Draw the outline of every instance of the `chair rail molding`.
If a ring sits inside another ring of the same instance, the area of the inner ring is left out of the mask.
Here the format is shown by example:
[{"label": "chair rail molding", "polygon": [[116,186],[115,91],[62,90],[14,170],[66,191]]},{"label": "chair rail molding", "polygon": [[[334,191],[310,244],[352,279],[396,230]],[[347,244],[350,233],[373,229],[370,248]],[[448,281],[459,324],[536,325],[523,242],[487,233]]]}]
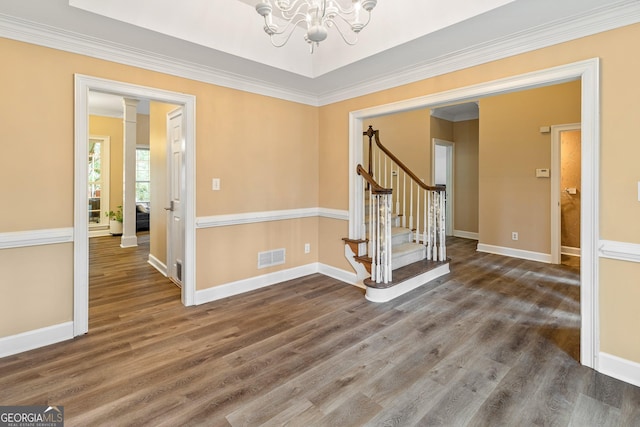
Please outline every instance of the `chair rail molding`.
[{"label": "chair rail molding", "polygon": [[636,262],[640,262],[640,244],[605,240],[601,240],[599,246],[599,253],[601,257],[606,258],[624,261]]},{"label": "chair rail molding", "polygon": [[6,249],[44,245],[73,242],[74,234],[74,230],[71,226],[65,228],[43,229],[0,233],[0,249]]}]

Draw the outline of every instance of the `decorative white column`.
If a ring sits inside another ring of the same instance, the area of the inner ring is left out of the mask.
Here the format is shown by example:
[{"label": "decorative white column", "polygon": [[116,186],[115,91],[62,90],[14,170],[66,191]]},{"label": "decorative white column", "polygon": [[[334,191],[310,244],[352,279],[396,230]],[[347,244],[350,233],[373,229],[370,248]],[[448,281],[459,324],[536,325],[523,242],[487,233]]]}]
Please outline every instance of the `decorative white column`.
[{"label": "decorative white column", "polygon": [[123,233],[121,239],[121,247],[133,247],[137,246],[136,226],[136,212],[135,193],[136,171],[136,155],[137,107],[139,101],[135,99],[123,98],[124,113],[123,128],[123,134],[124,138],[123,145]]}]

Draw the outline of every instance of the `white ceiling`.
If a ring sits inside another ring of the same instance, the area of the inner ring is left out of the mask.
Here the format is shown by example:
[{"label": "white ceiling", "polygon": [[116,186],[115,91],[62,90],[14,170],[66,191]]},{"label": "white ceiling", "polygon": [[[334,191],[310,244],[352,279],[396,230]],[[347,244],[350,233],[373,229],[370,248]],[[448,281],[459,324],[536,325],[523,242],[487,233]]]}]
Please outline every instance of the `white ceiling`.
[{"label": "white ceiling", "polygon": [[0,36],[30,42],[229,87],[314,105],[322,105],[486,62],[640,21],[640,0],[379,0],[370,25],[363,30],[357,46],[346,46],[336,34],[329,35],[312,56],[301,35],[295,34],[284,48],[273,48],[262,28],[263,22],[253,6],[258,0],[185,0],[181,2],[165,0],[1,0],[0,5]]}]

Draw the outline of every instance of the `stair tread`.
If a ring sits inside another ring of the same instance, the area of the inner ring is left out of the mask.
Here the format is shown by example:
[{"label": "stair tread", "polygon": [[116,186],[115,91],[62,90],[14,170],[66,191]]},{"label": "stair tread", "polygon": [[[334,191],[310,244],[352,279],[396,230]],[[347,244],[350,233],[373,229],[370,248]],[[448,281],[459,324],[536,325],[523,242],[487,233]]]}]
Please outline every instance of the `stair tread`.
[{"label": "stair tread", "polygon": [[391,232],[393,237],[394,236],[402,234],[411,234],[411,230],[405,227],[391,227]]}]

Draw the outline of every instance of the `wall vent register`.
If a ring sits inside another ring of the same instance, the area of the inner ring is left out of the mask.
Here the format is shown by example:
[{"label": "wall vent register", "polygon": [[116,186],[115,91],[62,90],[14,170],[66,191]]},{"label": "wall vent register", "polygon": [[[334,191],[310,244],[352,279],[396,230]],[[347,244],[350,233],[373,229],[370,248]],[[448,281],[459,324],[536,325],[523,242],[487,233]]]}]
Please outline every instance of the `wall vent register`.
[{"label": "wall vent register", "polygon": [[285,264],[285,248],[277,249],[258,253],[258,268],[263,268],[278,265]]}]

